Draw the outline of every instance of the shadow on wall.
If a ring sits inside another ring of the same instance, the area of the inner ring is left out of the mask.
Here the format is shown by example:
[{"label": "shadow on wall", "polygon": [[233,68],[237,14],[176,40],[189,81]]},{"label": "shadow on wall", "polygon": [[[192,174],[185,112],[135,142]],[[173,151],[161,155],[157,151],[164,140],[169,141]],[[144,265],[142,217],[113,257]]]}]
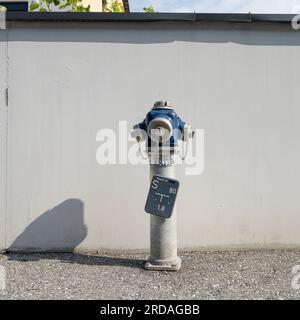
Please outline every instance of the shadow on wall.
[{"label": "shadow on wall", "polygon": [[84,223],[84,203],[78,199],[68,199],[52,209],[47,211],[42,214],[35,220],[19,235],[8,249],[7,252],[16,251],[73,251],[86,237],[87,233],[87,229]]},{"label": "shadow on wall", "polygon": [[[116,266],[138,268],[143,268],[144,260],[140,259],[133,259],[104,256],[95,256],[79,254],[61,253],[48,253],[51,252],[73,252],[76,247],[87,237],[87,228],[84,223],[84,203],[78,199],[68,199],[52,209],[45,212],[30,224],[15,240],[7,250],[7,255],[8,259],[22,262],[31,261],[37,261],[41,259],[47,259],[60,260],[66,263],[89,265],[108,266]],[[49,252],[47,253],[31,253],[33,252]]]}]

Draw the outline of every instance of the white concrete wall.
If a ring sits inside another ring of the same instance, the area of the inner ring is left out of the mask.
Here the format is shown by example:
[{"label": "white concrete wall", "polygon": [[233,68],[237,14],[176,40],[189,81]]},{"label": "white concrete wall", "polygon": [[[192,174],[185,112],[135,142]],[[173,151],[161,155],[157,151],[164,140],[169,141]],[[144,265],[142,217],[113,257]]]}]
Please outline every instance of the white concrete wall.
[{"label": "white concrete wall", "polygon": [[[98,166],[95,157],[97,147],[96,134],[101,127],[117,129],[119,120],[128,120],[130,126],[143,119],[150,104],[159,99],[169,99],[183,118],[194,126],[205,130],[205,169],[201,176],[185,176],[183,170],[179,170],[179,177],[182,183],[178,200],[179,244],[181,248],[212,247],[291,246],[300,245],[300,212],[299,179],[300,172],[299,105],[300,36],[288,26],[281,25],[177,23],[103,24],[38,24],[29,23],[22,25],[11,25],[9,32],[9,85],[7,218],[3,212],[5,183],[1,178],[1,230],[0,243],[3,247],[3,222],[7,219],[7,247],[11,249],[78,249],[121,248],[139,249],[148,247],[149,230],[149,218],[143,211],[148,185],[148,168],[144,166],[121,165],[117,166]],[[2,98],[5,63],[1,59],[0,85]],[[1,119],[1,151],[5,143],[4,124]],[[5,161],[1,153],[1,173],[5,172]],[[1,42],[1,58],[5,43]],[[4,113],[1,97],[1,118]]]}]

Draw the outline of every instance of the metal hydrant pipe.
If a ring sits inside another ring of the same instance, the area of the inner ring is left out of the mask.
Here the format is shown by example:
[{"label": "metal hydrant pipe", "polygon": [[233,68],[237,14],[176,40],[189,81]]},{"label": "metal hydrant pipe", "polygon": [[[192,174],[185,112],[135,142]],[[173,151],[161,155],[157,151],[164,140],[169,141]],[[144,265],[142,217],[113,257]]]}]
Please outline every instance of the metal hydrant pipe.
[{"label": "metal hydrant pipe", "polygon": [[[176,271],[180,269],[181,265],[181,259],[177,255],[177,223],[176,204],[171,217],[167,219],[165,218],[153,215],[150,216],[150,256],[145,265],[145,269],[149,270]],[[152,179],[153,175],[157,175],[169,178],[176,178],[175,167],[172,160],[168,165],[150,164],[150,182]]]}]

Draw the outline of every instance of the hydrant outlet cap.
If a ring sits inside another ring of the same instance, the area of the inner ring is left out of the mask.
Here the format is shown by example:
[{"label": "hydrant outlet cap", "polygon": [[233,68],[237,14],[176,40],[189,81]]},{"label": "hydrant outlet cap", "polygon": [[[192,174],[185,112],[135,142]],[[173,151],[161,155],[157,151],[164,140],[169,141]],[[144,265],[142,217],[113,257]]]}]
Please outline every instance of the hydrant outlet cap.
[{"label": "hydrant outlet cap", "polygon": [[164,108],[171,109],[172,109],[171,105],[169,101],[158,101],[154,103],[154,107],[152,109]]}]

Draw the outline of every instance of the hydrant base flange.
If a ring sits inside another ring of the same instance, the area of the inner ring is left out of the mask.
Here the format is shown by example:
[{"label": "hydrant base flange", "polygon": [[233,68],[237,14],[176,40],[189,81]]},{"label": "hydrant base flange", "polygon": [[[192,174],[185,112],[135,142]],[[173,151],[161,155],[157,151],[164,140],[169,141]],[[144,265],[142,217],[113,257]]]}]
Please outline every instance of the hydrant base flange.
[{"label": "hydrant base flange", "polygon": [[179,271],[181,267],[181,260],[178,256],[176,259],[172,260],[163,260],[151,261],[151,260],[146,262],[145,266],[144,266],[146,270],[155,271]]}]

